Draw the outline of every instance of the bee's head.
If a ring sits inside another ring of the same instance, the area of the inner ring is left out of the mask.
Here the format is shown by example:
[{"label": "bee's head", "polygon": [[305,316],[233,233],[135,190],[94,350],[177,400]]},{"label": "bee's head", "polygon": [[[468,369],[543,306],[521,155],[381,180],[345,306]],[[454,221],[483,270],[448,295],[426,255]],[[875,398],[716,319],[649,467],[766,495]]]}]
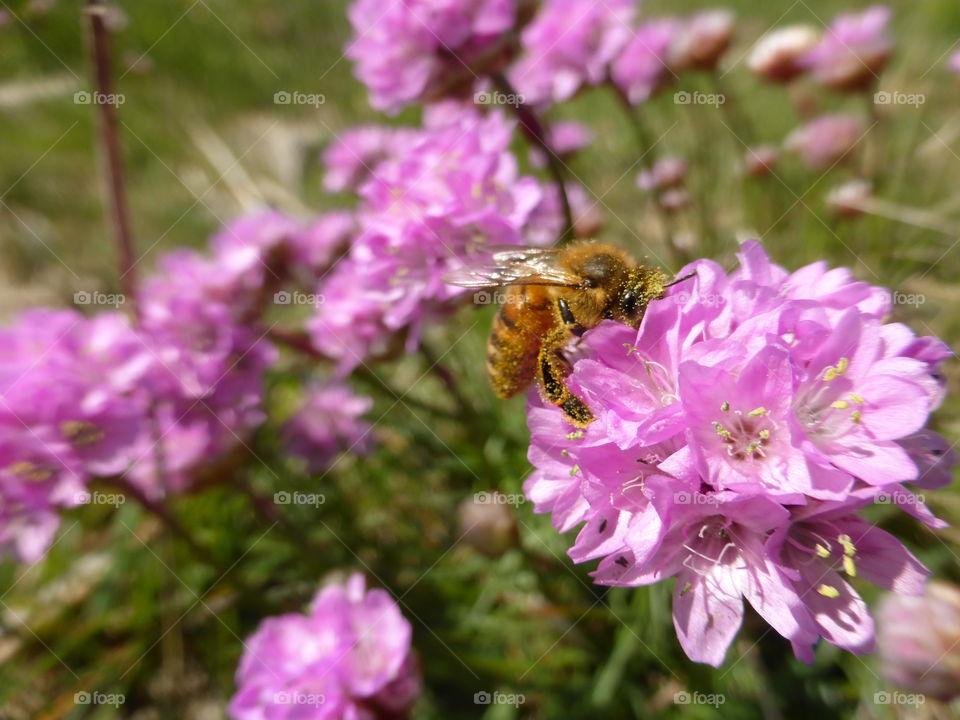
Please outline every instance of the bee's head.
[{"label": "bee's head", "polygon": [[667,278],[662,272],[654,268],[639,266],[630,271],[625,280],[620,286],[613,318],[634,328],[639,326],[648,305],[653,300],[660,299],[664,296]]}]

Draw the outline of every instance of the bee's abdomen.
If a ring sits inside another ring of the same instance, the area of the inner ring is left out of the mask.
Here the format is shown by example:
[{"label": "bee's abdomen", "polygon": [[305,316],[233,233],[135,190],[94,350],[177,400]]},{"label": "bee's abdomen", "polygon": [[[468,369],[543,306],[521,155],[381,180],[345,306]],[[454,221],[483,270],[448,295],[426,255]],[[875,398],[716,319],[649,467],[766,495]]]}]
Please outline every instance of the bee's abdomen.
[{"label": "bee's abdomen", "polygon": [[[537,358],[540,344],[541,316],[543,312],[541,298],[527,298],[522,288],[511,288],[506,300],[494,318],[487,349],[487,368],[492,387],[499,398],[510,398],[528,387],[535,377]],[[549,300],[544,305],[549,318]]]}]

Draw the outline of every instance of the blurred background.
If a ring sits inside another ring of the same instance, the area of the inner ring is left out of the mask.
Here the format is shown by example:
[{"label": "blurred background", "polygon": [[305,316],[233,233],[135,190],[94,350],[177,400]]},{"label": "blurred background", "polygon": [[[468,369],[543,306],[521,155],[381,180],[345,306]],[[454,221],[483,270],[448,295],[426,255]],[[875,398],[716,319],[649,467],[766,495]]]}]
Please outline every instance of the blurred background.
[{"label": "blurred background", "polygon": [[[717,670],[688,662],[677,645],[670,618],[669,587],[604,590],[589,583],[589,564],[575,567],[564,554],[569,543],[525,503],[483,520],[489,536],[465,539],[457,523],[458,507],[479,490],[517,493],[529,469],[523,401],[497,402],[486,386],[482,359],[492,309],[464,311],[427,333],[425,345],[436,356],[469,329],[443,361],[449,376],[425,376],[416,358],[399,358],[356,385],[376,398],[376,450],[366,459],[347,457],[322,478],[282,457],[270,421],[204,490],[176,499],[173,509],[203,552],[178,537],[155,515],[134,503],[70,510],[48,558],[32,567],[6,560],[0,567],[0,718],[123,717],[140,718],[222,718],[242,644],[262,617],[300,608],[330,571],[368,568],[403,600],[424,669],[426,689],[414,718],[807,717],[954,717],[949,707],[878,705],[870,700],[886,688],[874,657],[858,658],[826,645],[809,668],[793,660],[787,643],[749,615],[727,666]],[[638,155],[636,131],[610,94],[588,90],[550,117],[583,121],[596,134],[592,147],[571,162],[604,223],[597,234],[642,255],[645,243],[670,258],[662,239],[665,222],[681,248],[731,267],[738,239],[760,237],[775,261],[791,269],[818,259],[851,267],[858,278],[900,292],[895,318],[952,343],[960,331],[960,194],[960,79],[945,67],[960,38],[960,4],[946,0],[891,2],[896,50],[878,89],[922,96],[923,102],[883,106],[801,84],[785,88],[756,80],[743,63],[752,44],[775,24],[825,24],[839,12],[864,8],[866,3],[813,0],[777,3],[731,0],[738,34],[717,78],[686,76],[677,91],[726,94],[723,107],[678,105],[671,91],[641,107],[643,130],[666,153],[687,160],[690,203],[669,216],[643,198],[634,181]],[[115,85],[138,266],[148,270],[158,255],[180,246],[200,247],[228,218],[269,205],[302,217],[356,202],[322,190],[321,150],[349,126],[364,123],[418,124],[418,110],[387,119],[372,109],[343,52],[350,33],[344,0],[115,2],[110,13]],[[0,3],[0,306],[5,322],[32,305],[73,307],[77,291],[120,292],[115,253],[102,201],[94,111],[81,94],[92,89],[81,2],[32,0]],[[817,173],[789,154],[764,178],[742,172],[747,147],[779,145],[805,118],[832,111],[856,112],[876,124],[853,160]],[[875,507],[881,526],[895,531],[941,580],[960,581],[958,530],[931,531],[911,520]],[[956,362],[945,365],[953,396],[936,414],[933,427],[952,441],[960,432]],[[880,168],[868,199],[851,211],[835,191],[861,175],[865,162]],[[949,489],[927,496],[933,511],[953,524],[960,520],[960,494]],[[262,502],[288,488],[326,494],[323,508]],[[126,696],[121,707],[76,706],[74,694],[95,687]],[[269,392],[273,415],[290,415],[292,384],[278,373]],[[475,705],[474,693],[494,690],[525,695],[522,707]],[[688,2],[681,8],[665,1],[643,3],[644,16],[693,11],[717,3]],[[724,706],[674,704],[681,691],[724,694]],[[415,409],[439,397],[454,414],[470,408],[468,423]],[[317,106],[278,104],[283,92],[323,95]],[[380,385],[411,390],[399,405]],[[456,378],[456,395],[443,383]]]}]

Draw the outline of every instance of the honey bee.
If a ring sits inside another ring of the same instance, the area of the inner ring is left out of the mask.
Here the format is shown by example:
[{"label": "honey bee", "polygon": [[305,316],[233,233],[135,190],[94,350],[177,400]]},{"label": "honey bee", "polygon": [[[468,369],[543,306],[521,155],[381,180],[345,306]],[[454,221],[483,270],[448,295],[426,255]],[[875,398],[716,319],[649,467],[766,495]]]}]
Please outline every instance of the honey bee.
[{"label": "honey bee", "polygon": [[670,282],[662,271],[638,263],[624,251],[612,245],[581,240],[561,248],[500,248],[492,254],[492,264],[469,266],[448,275],[444,280],[449,284],[472,288],[504,287],[507,291],[492,327],[487,349],[486,363],[489,377],[496,395],[501,398],[511,398],[536,380],[544,399],[561,408],[568,421],[577,427],[584,428],[596,419],[589,407],[568,389],[566,379],[572,369],[562,352],[569,343],[606,318],[637,328],[650,302],[664,297],[666,288],[694,276],[690,275]]}]

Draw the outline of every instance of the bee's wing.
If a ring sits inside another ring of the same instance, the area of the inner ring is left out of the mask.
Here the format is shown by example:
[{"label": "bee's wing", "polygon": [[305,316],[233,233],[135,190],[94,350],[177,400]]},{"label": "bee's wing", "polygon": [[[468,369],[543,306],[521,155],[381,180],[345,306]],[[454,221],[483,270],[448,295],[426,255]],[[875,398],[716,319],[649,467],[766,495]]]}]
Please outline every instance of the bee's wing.
[{"label": "bee's wing", "polygon": [[504,250],[497,249],[492,256],[492,261],[479,264],[470,264],[446,274],[443,279],[445,283],[468,288],[498,287],[512,285],[546,285],[576,287],[581,284],[581,278],[557,266],[555,260],[557,252],[552,250],[533,248],[518,248],[507,246]]}]

